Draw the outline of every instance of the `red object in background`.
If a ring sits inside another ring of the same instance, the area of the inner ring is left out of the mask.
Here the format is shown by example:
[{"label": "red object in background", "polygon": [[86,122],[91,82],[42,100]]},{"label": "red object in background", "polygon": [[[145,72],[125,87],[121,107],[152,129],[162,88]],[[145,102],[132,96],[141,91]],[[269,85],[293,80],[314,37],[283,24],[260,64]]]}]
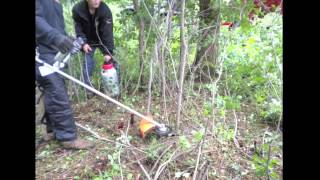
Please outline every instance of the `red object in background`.
[{"label": "red object in background", "polygon": [[221,24],[224,26],[226,26],[231,27],[233,24],[233,22],[225,22]]},{"label": "red object in background", "polygon": [[240,26],[240,23],[238,22],[224,22],[220,25],[223,26],[228,27],[229,31],[232,30],[233,30]]},{"label": "red object in background", "polygon": [[[283,8],[282,8],[283,6],[281,2],[283,1],[281,0],[254,0],[255,7],[256,9],[260,9],[261,7],[261,11],[265,13],[267,13],[271,11],[272,13],[275,9],[275,8],[281,5],[281,16],[283,13]],[[249,14],[249,19],[253,19],[253,15],[256,13],[253,11],[252,10]]]},{"label": "red object in background", "polygon": [[267,0],[265,4],[269,7],[272,7],[272,5],[279,6],[281,2],[281,0]]},{"label": "red object in background", "polygon": [[[283,14],[282,1],[283,0],[253,0],[256,9],[261,9],[262,12],[267,13],[271,11],[274,11],[276,7],[277,7],[281,5],[281,15]],[[232,22],[224,22],[223,21],[222,26],[227,26],[230,30],[234,25],[234,23]],[[255,13],[253,9],[249,14],[248,16],[250,20],[253,20],[254,18]]]},{"label": "red object in background", "polygon": [[281,12],[282,10],[282,5],[281,1],[283,0],[254,0],[254,4],[256,5],[256,8],[261,8],[259,7],[263,6],[269,10],[274,6],[275,7],[279,7],[277,6],[281,5]]}]

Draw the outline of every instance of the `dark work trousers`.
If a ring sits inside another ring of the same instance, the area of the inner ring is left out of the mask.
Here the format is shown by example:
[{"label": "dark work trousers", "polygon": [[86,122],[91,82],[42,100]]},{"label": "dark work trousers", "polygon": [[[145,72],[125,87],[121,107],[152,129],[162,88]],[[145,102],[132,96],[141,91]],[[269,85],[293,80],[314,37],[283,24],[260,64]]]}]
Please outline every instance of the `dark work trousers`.
[{"label": "dark work trousers", "polygon": [[[53,73],[49,75],[43,77],[41,76],[38,67],[42,64],[36,63],[36,79],[43,90],[44,96],[45,115],[47,131],[48,133],[53,132],[55,137],[58,141],[68,141],[73,140],[77,138],[77,132],[73,115],[73,111],[69,99],[63,76],[57,73]],[[52,65],[55,54],[40,54],[39,58],[47,63]]]}]

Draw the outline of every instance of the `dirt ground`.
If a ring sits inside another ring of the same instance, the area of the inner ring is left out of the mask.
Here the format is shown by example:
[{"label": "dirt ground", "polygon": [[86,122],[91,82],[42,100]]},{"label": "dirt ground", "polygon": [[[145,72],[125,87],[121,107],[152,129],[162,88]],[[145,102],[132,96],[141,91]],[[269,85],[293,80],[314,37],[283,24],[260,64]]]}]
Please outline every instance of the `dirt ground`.
[{"label": "dirt ground", "polygon": [[[73,105],[76,122],[99,134],[104,140],[95,138],[92,134],[78,127],[78,133],[80,137],[95,142],[96,146],[92,149],[79,151],[62,149],[57,141],[41,142],[45,126],[37,124],[36,141],[37,145],[36,154],[36,179],[118,179],[148,179],[146,173],[153,179],[192,179],[197,166],[197,179],[267,179],[267,174],[260,168],[268,163],[270,167],[269,176],[275,177],[270,179],[282,179],[282,140],[281,133],[275,131],[266,125],[255,125],[246,119],[249,110],[244,106],[241,111],[237,112],[238,122],[237,134],[238,148],[229,131],[233,127],[234,119],[231,112],[227,112],[225,118],[215,120],[215,132],[211,132],[213,124],[210,117],[204,117],[201,102],[189,101],[193,103],[186,107],[194,110],[184,111],[179,133],[174,127],[176,105],[168,100],[166,113],[169,120],[166,120],[164,110],[160,109],[161,97],[154,97],[151,112],[155,120],[168,124],[175,131],[175,136],[158,138],[154,133],[150,133],[144,140],[140,136],[138,127],[139,118],[109,102],[98,97],[94,97],[86,102]],[[146,113],[147,98],[143,93],[134,98],[123,100],[131,107],[142,113]],[[204,129],[208,118],[209,122],[206,135],[202,145],[200,129]],[[267,138],[273,138],[270,156],[265,143]],[[279,175],[273,176],[272,172]]]}]

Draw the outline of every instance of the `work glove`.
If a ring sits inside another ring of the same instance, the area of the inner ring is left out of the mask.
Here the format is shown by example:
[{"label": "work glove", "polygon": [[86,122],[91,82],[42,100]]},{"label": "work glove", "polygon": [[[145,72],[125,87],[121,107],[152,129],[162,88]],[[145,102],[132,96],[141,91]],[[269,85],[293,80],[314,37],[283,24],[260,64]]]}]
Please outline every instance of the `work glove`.
[{"label": "work glove", "polygon": [[74,46],[72,50],[71,49],[71,54],[75,54],[81,50],[84,43],[83,39],[80,37],[76,38],[78,39],[73,39],[73,44]]},{"label": "work glove", "polygon": [[55,44],[59,51],[64,54],[72,50],[73,46],[74,46],[73,43],[72,39],[67,36],[60,36],[60,37],[56,39]]}]

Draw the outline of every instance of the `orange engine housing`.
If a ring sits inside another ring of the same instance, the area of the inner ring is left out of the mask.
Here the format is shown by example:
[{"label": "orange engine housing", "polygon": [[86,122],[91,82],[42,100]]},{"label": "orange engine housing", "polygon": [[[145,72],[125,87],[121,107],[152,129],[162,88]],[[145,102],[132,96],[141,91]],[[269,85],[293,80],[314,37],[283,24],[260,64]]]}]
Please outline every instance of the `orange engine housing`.
[{"label": "orange engine housing", "polygon": [[[141,120],[139,124],[139,128],[140,134],[142,138],[145,138],[146,136],[149,132],[154,130],[156,126],[156,125],[144,119],[141,119]],[[153,118],[150,116],[146,116],[149,117],[151,119]]]}]

